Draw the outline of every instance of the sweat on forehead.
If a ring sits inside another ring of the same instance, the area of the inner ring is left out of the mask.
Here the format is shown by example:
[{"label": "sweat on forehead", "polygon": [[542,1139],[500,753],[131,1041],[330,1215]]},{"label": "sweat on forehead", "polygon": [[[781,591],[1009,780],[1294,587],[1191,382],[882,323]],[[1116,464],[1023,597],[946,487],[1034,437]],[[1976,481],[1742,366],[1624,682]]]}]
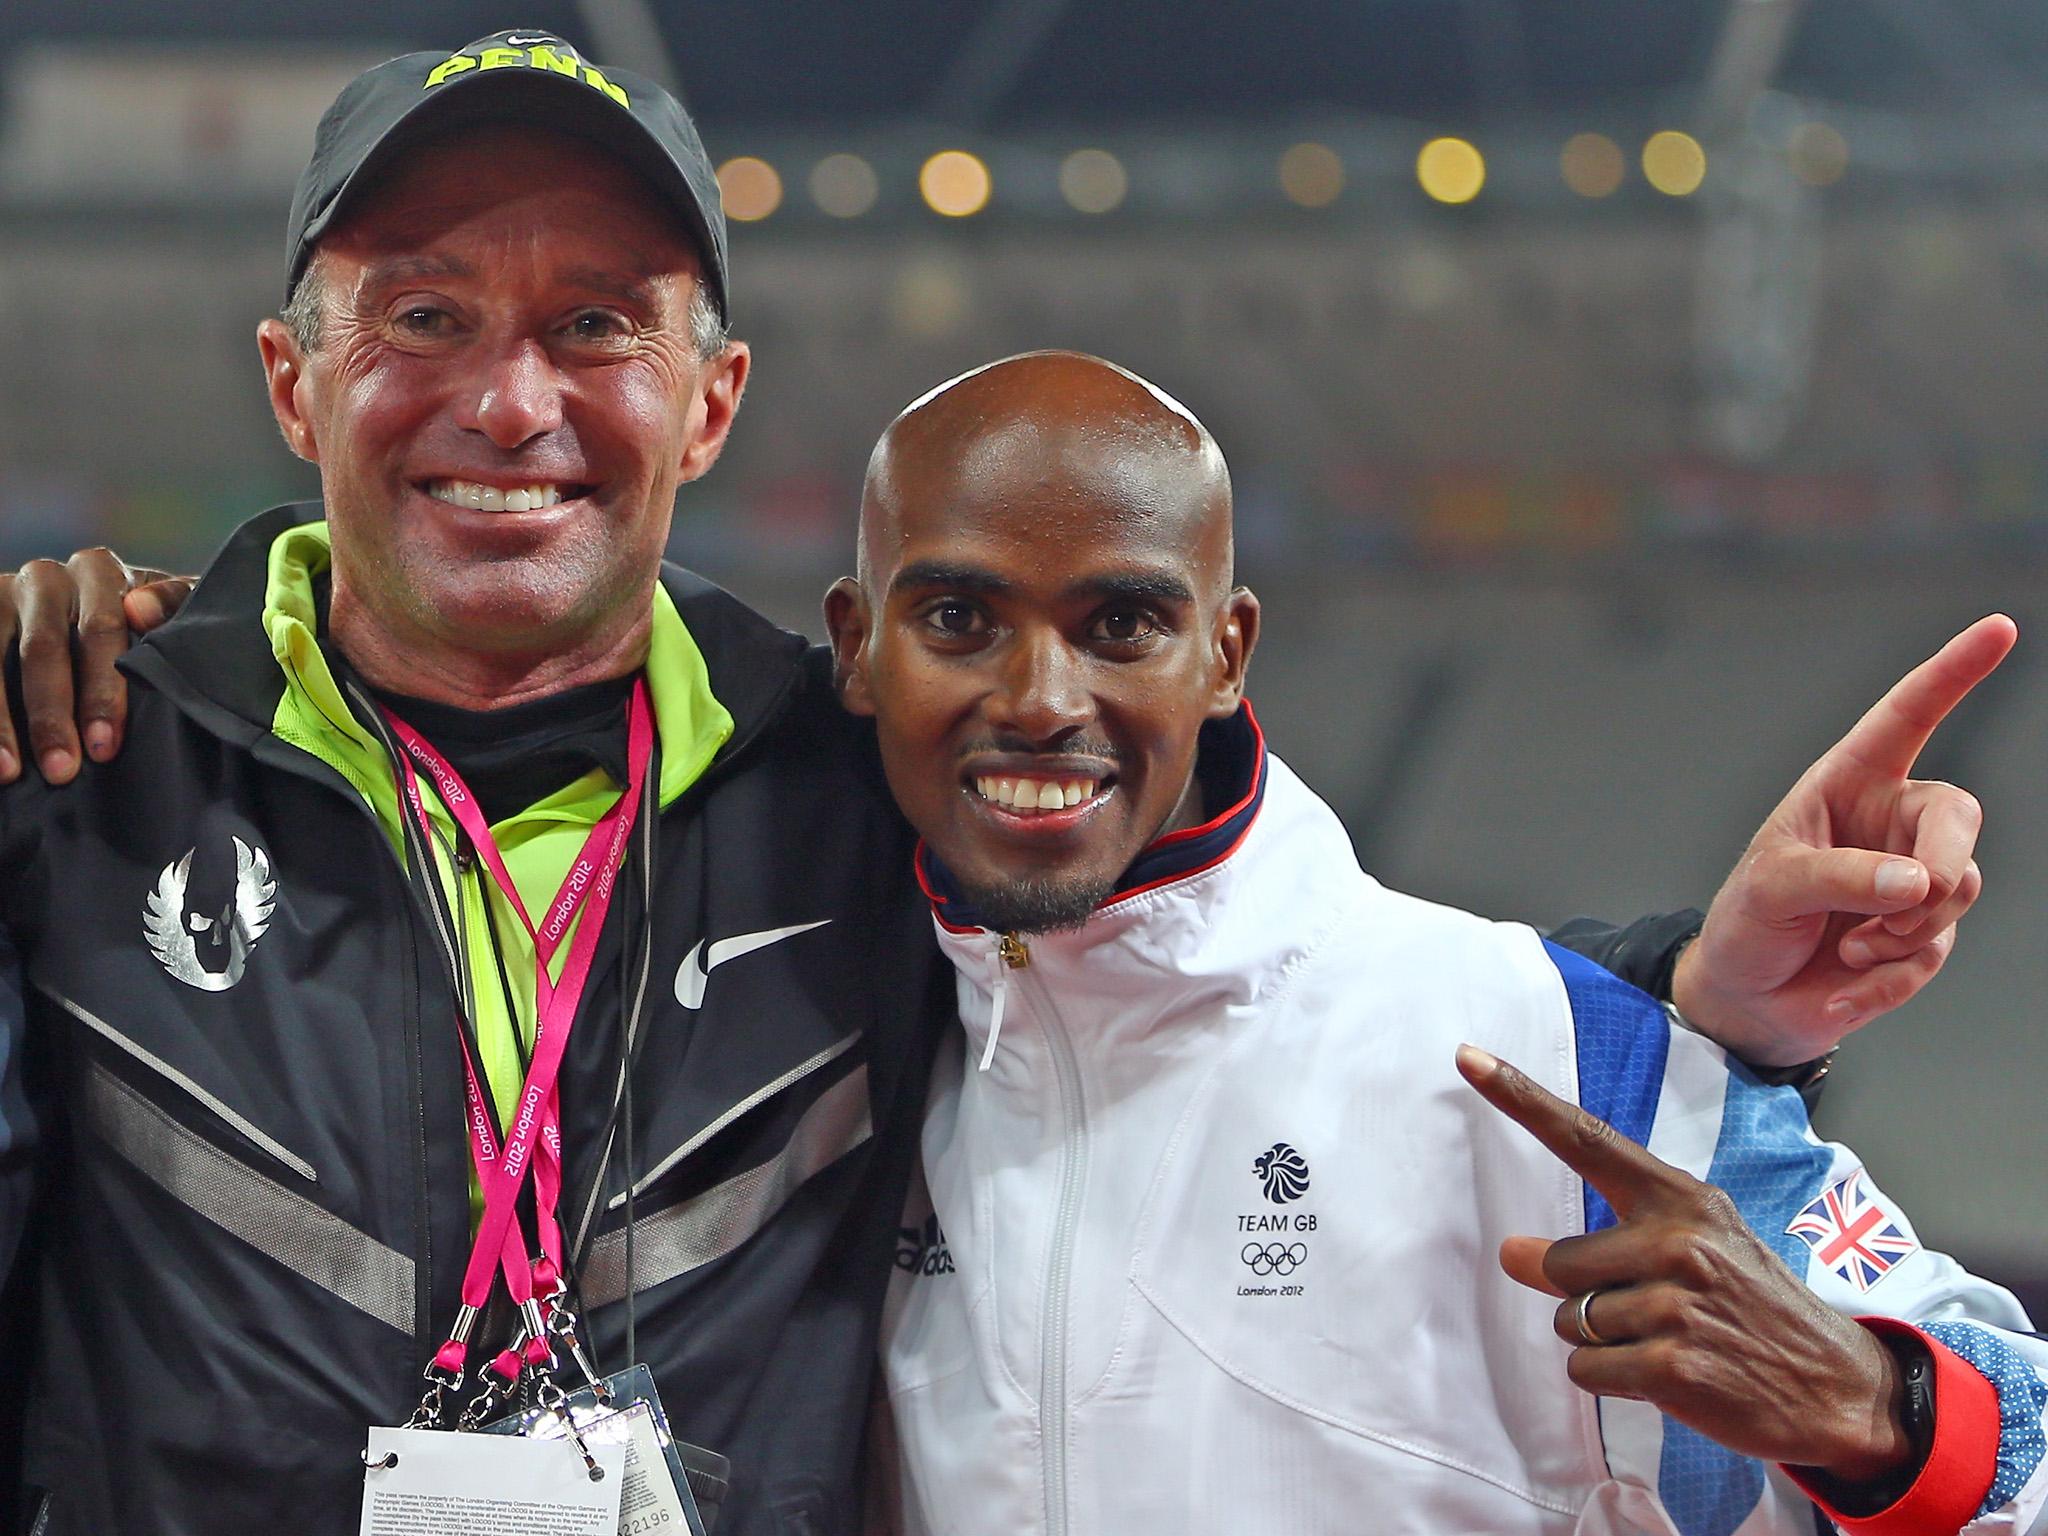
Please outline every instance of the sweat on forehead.
[{"label": "sweat on forehead", "polygon": [[936,496],[950,502],[1027,487],[1042,489],[1068,485],[1080,493],[1111,488],[1115,504],[1135,512],[1154,511],[1219,519],[1226,541],[1232,506],[1228,471],[1217,444],[1191,411],[1156,386],[1106,360],[1079,353],[1050,351],[1023,354],[983,366],[940,386],[909,405],[885,431],[869,462],[862,509],[862,559],[873,553],[868,542],[920,500]]}]

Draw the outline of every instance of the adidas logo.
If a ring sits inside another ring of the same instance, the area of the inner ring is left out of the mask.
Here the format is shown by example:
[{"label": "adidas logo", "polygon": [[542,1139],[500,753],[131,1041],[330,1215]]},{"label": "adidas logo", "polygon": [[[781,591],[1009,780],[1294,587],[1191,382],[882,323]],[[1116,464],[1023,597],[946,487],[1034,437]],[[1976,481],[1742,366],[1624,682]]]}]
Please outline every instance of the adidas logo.
[{"label": "adidas logo", "polygon": [[928,1277],[955,1273],[955,1265],[936,1215],[932,1214],[919,1226],[899,1227],[895,1263],[898,1268],[913,1276],[922,1275]]}]

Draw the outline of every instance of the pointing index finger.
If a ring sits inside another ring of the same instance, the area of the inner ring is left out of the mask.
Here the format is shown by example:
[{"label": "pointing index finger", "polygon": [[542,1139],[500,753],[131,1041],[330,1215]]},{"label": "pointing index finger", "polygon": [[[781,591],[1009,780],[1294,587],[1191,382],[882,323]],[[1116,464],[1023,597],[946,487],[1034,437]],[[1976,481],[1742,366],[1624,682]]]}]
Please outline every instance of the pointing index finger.
[{"label": "pointing index finger", "polygon": [[1470,1044],[1460,1046],[1456,1055],[1459,1072],[1486,1101],[1528,1131],[1535,1139],[1601,1193],[1623,1219],[1658,1194],[1668,1190],[1682,1175],[1601,1119],[1549,1092],[1515,1067]]},{"label": "pointing index finger", "polygon": [[1882,777],[1905,779],[1930,736],[1955,706],[2002,662],[2017,640],[2017,626],[2005,614],[1993,613],[1969,626],[1895,684],[1828,753],[1825,760],[1846,760]]}]

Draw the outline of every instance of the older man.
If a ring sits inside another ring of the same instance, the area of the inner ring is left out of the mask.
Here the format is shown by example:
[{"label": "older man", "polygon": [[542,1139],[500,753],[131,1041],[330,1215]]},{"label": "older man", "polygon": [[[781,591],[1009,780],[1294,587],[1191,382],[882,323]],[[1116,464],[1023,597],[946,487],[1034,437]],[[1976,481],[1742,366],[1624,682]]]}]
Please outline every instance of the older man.
[{"label": "older man", "polygon": [[[28,1479],[45,1533],[354,1531],[365,1434],[441,1397],[449,1424],[520,1330],[512,1288],[582,1306],[598,1367],[651,1364],[683,1436],[732,1458],[723,1529],[760,1533],[845,1529],[868,1394],[874,1330],[922,1101],[928,1045],[951,1004],[913,902],[875,899],[875,871],[906,869],[911,846],[854,724],[805,646],[698,579],[659,569],[676,490],[715,462],[747,381],[748,350],[725,339],[725,243],[712,174],[687,118],[651,81],[583,61],[561,40],[520,32],[370,70],[329,111],[293,211],[290,303],[258,336],[273,409],[288,446],[320,467],[324,504],[272,511],[238,532],[179,619],[136,649],[127,752],[62,788],[26,780],[0,794],[0,924],[25,975],[26,1081],[48,1139],[28,1149],[14,1100],[2,1101],[7,1179],[31,1164],[46,1175],[30,1237],[33,1317],[9,1328],[23,1350]],[[11,1090],[20,1020],[5,989]]]},{"label": "older man", "polygon": [[[514,1335],[503,1295],[565,1281],[601,1369],[644,1360],[667,1389],[678,1432],[734,1459],[722,1529],[847,1530],[870,1350],[933,1044],[953,1010],[868,733],[831,698],[829,662],[695,578],[657,567],[675,488],[712,464],[745,384],[747,351],[724,340],[724,241],[708,168],[681,109],[639,76],[589,64],[558,39],[523,32],[380,66],[331,110],[293,213],[290,302],[259,338],[280,431],[321,468],[325,505],[277,509],[239,532],[181,617],[137,648],[129,719],[105,685],[122,574],[102,557],[0,583],[0,644],[21,612],[38,759],[51,778],[0,790],[0,939],[27,978],[21,999],[0,987],[0,1243],[13,1244],[27,1173],[46,1175],[30,1241],[28,1464],[51,1531],[350,1529],[364,1427],[396,1419]],[[1976,888],[1967,802],[1899,774],[1800,792],[1806,821],[1768,836],[1714,911],[1678,982],[1713,1029],[1771,1059],[1801,1059],[1931,976]],[[1786,914],[1909,913],[1855,968]],[[86,747],[49,737],[75,601],[84,603]],[[1668,979],[1675,928],[1598,946],[1644,980]],[[1837,825],[1843,804],[1927,794],[1929,810],[1874,831]],[[508,1134],[536,1192],[498,1200]],[[498,1280],[475,1238],[515,1207]],[[1815,829],[1868,851],[1816,865]],[[600,924],[593,898],[616,865],[624,880]],[[479,1253],[494,1303],[469,1312]],[[34,1144],[18,1076],[49,1129]],[[562,1044],[556,1093],[533,1076]],[[22,767],[2,725],[0,781]]]},{"label": "older man", "polygon": [[[1529,1533],[1810,1532],[1807,1498],[1747,1457],[1790,1464],[1839,1517],[1896,1533],[2044,1528],[2044,1350],[2014,1299],[1926,1249],[1848,1151],[1815,1143],[1792,1092],[1766,1088],[1643,996],[1531,933],[1395,895],[1361,873],[1337,819],[1268,749],[1242,697],[1261,610],[1232,579],[1230,483],[1217,446],[1187,411],[1135,376],[1091,358],[1049,352],[989,365],[927,396],[894,422],[873,456],[863,503],[860,578],[835,587],[828,608],[848,706],[874,717],[891,789],[923,836],[919,868],[957,981],[964,1032],[940,1062],[925,1132],[927,1263],[905,1267],[885,1348],[911,1528],[939,1532]],[[1932,726],[1940,684],[1921,673],[1844,743],[1844,757],[1908,763]],[[1460,1066],[1492,1102],[1538,1134],[1532,1143],[1462,1089],[1451,1062],[1465,1039],[1514,1054],[1557,1094],[1468,1045]],[[1575,1099],[1729,1191],[1713,1190],[1557,1098]],[[1492,1270],[1500,1245],[1511,1276],[1568,1301],[1554,1311]],[[1861,1327],[1823,1303],[1926,1322]]]}]

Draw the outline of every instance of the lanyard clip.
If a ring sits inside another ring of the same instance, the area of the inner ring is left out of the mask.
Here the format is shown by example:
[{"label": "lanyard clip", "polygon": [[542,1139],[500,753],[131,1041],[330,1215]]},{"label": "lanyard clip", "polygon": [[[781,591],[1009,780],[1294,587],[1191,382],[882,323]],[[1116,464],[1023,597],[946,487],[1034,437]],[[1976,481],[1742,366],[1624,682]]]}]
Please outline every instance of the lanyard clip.
[{"label": "lanyard clip", "polygon": [[556,1363],[552,1351],[548,1346],[549,1330],[547,1321],[543,1314],[541,1300],[530,1298],[518,1305],[524,1328],[522,1336],[513,1348],[523,1351],[529,1363],[537,1369],[552,1369]]},{"label": "lanyard clip", "polygon": [[464,1409],[458,1421],[458,1430],[475,1432],[494,1415],[502,1402],[509,1400],[525,1373],[527,1363],[521,1352],[528,1342],[523,1333],[511,1346],[492,1359],[480,1374],[482,1388]]},{"label": "lanyard clip", "polygon": [[479,1309],[465,1304],[459,1309],[448,1340],[438,1349],[422,1372],[428,1386],[406,1427],[419,1429],[438,1427],[444,1412],[445,1394],[460,1388],[465,1378],[468,1341],[480,1314]]},{"label": "lanyard clip", "polygon": [[548,1332],[566,1348],[599,1403],[606,1402],[611,1398],[611,1390],[598,1376],[582,1345],[577,1330],[578,1316],[568,1307],[564,1298],[558,1295],[549,1313]]},{"label": "lanyard clip", "polygon": [[478,1308],[465,1304],[459,1308],[449,1336],[422,1373],[428,1381],[451,1390],[459,1388],[464,1378],[468,1342],[480,1313]]},{"label": "lanyard clip", "polygon": [[558,1418],[584,1462],[589,1479],[594,1482],[602,1481],[606,1473],[593,1455],[573,1417],[573,1412],[561,1388],[549,1377],[543,1376],[537,1389],[536,1400],[541,1407]]}]

